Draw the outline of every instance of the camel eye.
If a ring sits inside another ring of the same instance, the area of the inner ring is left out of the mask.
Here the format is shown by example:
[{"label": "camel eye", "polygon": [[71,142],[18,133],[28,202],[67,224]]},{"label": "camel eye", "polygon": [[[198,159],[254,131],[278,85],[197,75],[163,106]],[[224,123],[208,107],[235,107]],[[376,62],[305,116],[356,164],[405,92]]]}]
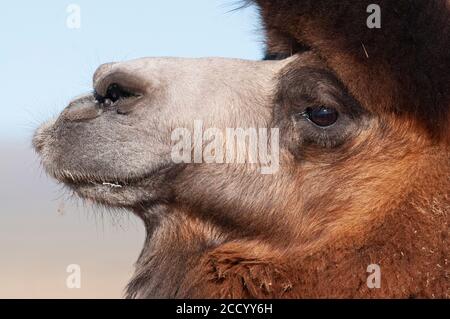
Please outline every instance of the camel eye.
[{"label": "camel eye", "polygon": [[318,126],[323,127],[327,127],[332,125],[337,121],[338,117],[338,113],[336,109],[328,107],[322,106],[317,107],[307,108],[305,113],[306,113],[307,118],[312,122]]}]

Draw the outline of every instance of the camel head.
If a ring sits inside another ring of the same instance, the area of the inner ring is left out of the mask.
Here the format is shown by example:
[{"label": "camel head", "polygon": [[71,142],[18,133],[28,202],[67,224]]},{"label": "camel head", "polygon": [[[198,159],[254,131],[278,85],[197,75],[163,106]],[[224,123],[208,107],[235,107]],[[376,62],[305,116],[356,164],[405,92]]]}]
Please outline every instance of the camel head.
[{"label": "camel head", "polygon": [[[387,258],[384,278],[394,277],[402,263],[393,256],[398,246],[405,242],[404,253],[416,253],[412,241],[425,242],[442,252],[442,234],[448,226],[449,152],[450,15],[447,1],[378,0],[382,12],[382,29],[368,29],[366,10],[371,1],[309,1],[257,0],[266,33],[266,58],[261,61],[215,58],[190,59],[174,58],[147,58],[101,65],[94,74],[92,92],[73,100],[57,118],[41,126],[32,141],[47,172],[83,198],[102,205],[128,209],[144,220],[148,234],[136,275],[129,287],[130,297],[351,296],[401,296],[429,293],[405,279],[405,292],[387,280],[385,290],[361,291],[366,265]],[[331,283],[330,267],[311,275],[311,269],[320,269],[328,261],[340,269],[341,283]],[[431,288],[437,295],[445,295],[442,273],[437,268]],[[422,262],[431,256],[416,256],[418,271],[427,268]],[[261,269],[274,276],[280,280],[265,280]],[[259,267],[253,277],[248,259]],[[379,250],[370,245],[377,242]]]}]

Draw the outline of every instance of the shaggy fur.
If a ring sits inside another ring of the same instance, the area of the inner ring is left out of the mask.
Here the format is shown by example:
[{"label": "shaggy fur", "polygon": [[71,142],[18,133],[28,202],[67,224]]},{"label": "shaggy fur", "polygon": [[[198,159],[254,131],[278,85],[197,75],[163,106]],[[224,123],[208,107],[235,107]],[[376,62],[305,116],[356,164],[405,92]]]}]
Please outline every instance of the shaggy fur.
[{"label": "shaggy fur", "polygon": [[[450,2],[445,0],[380,0],[382,29],[369,29],[366,25],[368,0],[257,0],[267,39],[266,61],[248,61],[221,59],[144,59],[101,66],[94,76],[95,94],[72,102],[56,121],[43,126],[35,135],[34,144],[47,171],[83,197],[108,206],[130,209],[143,220],[147,229],[147,239],[127,291],[127,298],[450,298],[449,262],[450,156]],[[257,169],[259,165],[217,164],[175,164],[170,161],[170,134],[177,126],[192,129],[192,121],[202,119],[207,127],[276,127],[280,129],[280,170],[274,175],[261,175]],[[299,116],[309,108],[322,105],[332,107],[339,113],[338,121],[330,127],[319,127]],[[111,84],[120,84],[128,93],[113,106],[103,106]],[[369,289],[366,283],[370,263],[381,266],[381,289]]]}]

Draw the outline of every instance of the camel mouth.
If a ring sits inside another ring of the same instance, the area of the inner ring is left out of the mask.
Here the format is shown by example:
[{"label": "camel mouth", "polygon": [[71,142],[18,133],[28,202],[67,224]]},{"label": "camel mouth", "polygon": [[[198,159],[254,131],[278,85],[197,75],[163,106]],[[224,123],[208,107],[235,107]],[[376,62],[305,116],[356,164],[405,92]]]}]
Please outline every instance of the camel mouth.
[{"label": "camel mouth", "polygon": [[119,191],[120,189],[124,189],[126,187],[132,187],[135,185],[134,184],[122,182],[115,181],[109,180],[111,181],[92,180],[80,181],[76,181],[68,180],[68,179],[64,181],[61,181],[63,184],[76,191],[77,190],[83,188],[87,188],[107,190],[107,189]]},{"label": "camel mouth", "polygon": [[165,179],[166,175],[172,172],[172,165],[167,163],[159,165],[146,173],[125,177],[106,177],[78,173],[65,170],[55,170],[48,172],[52,177],[66,186],[81,198],[91,202],[111,207],[133,209],[137,207],[150,206],[156,203],[166,202],[168,197],[168,192],[163,190],[160,186]]},{"label": "camel mouth", "polygon": [[138,177],[131,179],[130,178],[124,179],[103,177],[79,175],[68,171],[64,171],[60,172],[51,174],[55,179],[71,188],[76,189],[82,187],[98,187],[114,189],[118,190],[127,187],[131,187],[139,185],[141,182],[145,180],[145,177]]},{"label": "camel mouth", "polygon": [[33,139],[33,145],[41,160],[45,172],[58,182],[64,185],[66,190],[91,203],[114,208],[122,208],[136,210],[136,207],[150,206],[154,203],[166,202],[170,192],[165,185],[168,178],[173,179],[178,169],[173,162],[168,160],[156,162],[139,171],[121,171],[119,166],[117,170],[113,168],[109,169],[102,167],[94,171],[90,170],[81,163],[77,165],[72,165],[60,160],[62,151],[54,148],[50,142],[55,122],[51,121],[38,129]]}]

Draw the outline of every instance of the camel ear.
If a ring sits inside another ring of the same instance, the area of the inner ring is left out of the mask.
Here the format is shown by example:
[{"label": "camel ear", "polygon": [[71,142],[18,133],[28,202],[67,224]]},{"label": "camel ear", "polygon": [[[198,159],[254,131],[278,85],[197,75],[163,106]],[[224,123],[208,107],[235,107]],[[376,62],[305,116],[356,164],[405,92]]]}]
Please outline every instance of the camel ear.
[{"label": "camel ear", "polygon": [[278,53],[269,51],[290,50],[296,52],[298,48],[308,47],[320,55],[348,88],[366,107],[376,112],[389,112],[399,116],[411,117],[430,131],[443,131],[448,127],[450,96],[450,2],[446,0],[264,0],[255,0],[259,6],[266,31],[269,53]]}]

